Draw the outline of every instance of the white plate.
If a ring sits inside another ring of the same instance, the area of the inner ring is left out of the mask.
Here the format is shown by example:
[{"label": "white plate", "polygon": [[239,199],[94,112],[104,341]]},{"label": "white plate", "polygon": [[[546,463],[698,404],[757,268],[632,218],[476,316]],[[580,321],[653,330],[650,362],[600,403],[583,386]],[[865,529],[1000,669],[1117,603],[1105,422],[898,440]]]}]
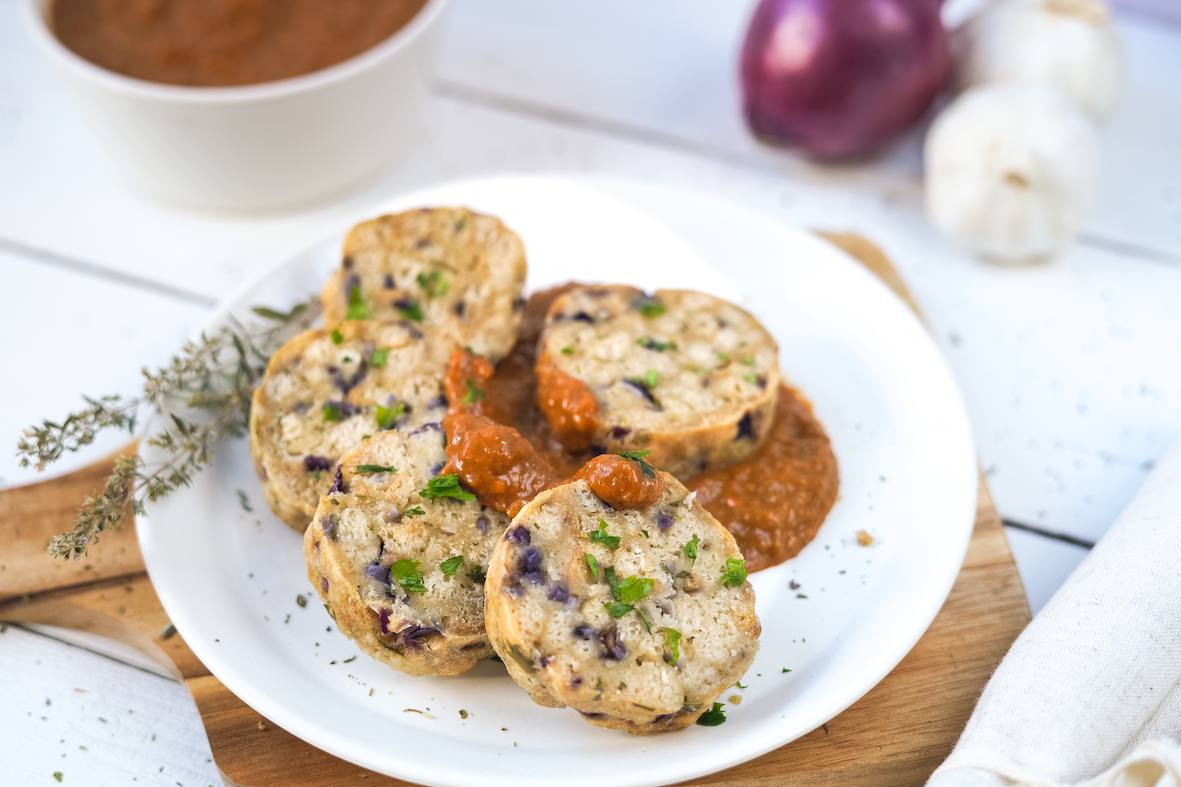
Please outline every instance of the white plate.
[{"label": "white plate", "polygon": [[[951,588],[967,546],[974,516],[976,471],[967,420],[952,378],[921,325],[882,284],[835,248],[800,230],[699,195],[669,191],[673,218],[706,254],[706,261],[654,219],[593,189],[552,178],[510,177],[459,183],[418,193],[372,209],[368,215],[425,204],[461,204],[499,216],[522,235],[528,250],[531,290],[572,278],[695,288],[736,299],[762,319],[780,343],[782,370],[809,398],[832,439],[841,470],[841,495],[815,541],[791,562],[753,575],[763,629],[760,654],[746,677],[741,706],[729,705],[726,724],[643,738],[591,727],[573,711],[539,708],[491,661],[455,678],[404,677],[365,657],[335,629],[307,582],[299,536],[272,516],[261,497],[245,440],[228,442],[192,486],[158,503],[137,523],[140,543],[156,592],[186,641],[217,678],[259,713],[315,746],[375,771],[430,785],[549,785],[634,787],[676,782],[735,765],[808,733],[864,695],[902,659],[930,623]],[[345,226],[288,257],[232,296],[206,328],[216,328],[230,314],[248,318],[251,304],[282,306],[318,291],[337,261]],[[872,548],[857,546],[859,528],[876,536]],[[242,510],[235,490],[245,490],[254,512]],[[313,600],[305,609],[295,603],[301,592]]]}]

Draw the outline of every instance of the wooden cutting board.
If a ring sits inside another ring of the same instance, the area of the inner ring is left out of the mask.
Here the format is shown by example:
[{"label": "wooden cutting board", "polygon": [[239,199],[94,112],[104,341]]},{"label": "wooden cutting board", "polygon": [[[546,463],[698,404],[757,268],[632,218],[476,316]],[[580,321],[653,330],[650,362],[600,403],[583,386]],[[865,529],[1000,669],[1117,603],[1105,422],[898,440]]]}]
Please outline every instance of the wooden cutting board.
[{"label": "wooden cutting board", "polygon": [[[299,740],[249,708],[213,677],[178,635],[162,636],[169,622],[151,586],[131,527],[103,537],[88,559],[76,563],[51,560],[44,549],[50,536],[72,529],[75,508],[103,482],[113,462],[106,460],[65,477],[0,493],[0,620],[38,622],[103,634],[139,649],[188,683],[200,711],[216,763],[228,787],[334,787],[338,785],[391,786],[408,783],[356,767]],[[904,660],[866,696],[822,727],[758,759],[685,784],[748,787],[846,785],[881,787],[921,784],[950,751],[987,680],[1011,644],[1030,619],[1029,607],[1001,524],[981,476],[975,526],[965,561],[952,591],[931,626]],[[912,308],[916,307],[899,276],[879,249],[858,236],[825,234],[826,238],[852,254],[891,286]]]}]

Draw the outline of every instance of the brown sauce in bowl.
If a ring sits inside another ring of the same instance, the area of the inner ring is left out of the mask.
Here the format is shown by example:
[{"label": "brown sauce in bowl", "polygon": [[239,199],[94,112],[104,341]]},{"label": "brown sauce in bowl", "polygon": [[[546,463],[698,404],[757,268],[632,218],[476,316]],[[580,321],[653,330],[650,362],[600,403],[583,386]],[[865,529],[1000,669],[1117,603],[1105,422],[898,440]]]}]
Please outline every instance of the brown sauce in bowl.
[{"label": "brown sauce in bowl", "polygon": [[50,23],[57,38],[76,54],[108,70],[148,81],[189,86],[231,86],[261,83],[298,76],[332,66],[372,48],[406,25],[427,0],[54,0]]},{"label": "brown sauce in bowl", "polygon": [[[537,343],[549,304],[571,284],[533,294],[526,306],[518,343],[493,371],[480,360],[457,351],[448,373],[448,390],[451,413],[470,413],[474,415],[448,417],[449,456],[460,447],[455,441],[460,418],[470,418],[472,428],[482,430],[481,442],[491,465],[481,469],[474,449],[460,460],[468,475],[460,478],[479,495],[483,504],[514,512],[540,491],[577,475],[602,486],[601,497],[616,508],[642,507],[656,485],[642,475],[639,464],[613,456],[598,456],[594,446],[579,452],[566,451],[538,403],[538,383],[535,373]],[[722,468],[711,469],[682,480],[704,506],[734,535],[750,572],[771,567],[797,555],[816,534],[837,497],[839,481],[837,462],[824,430],[801,395],[789,386],[781,386],[773,425],[764,445],[739,462]],[[516,474],[503,465],[510,455],[521,459],[522,471]],[[492,421],[503,425],[501,431],[488,429]]]}]

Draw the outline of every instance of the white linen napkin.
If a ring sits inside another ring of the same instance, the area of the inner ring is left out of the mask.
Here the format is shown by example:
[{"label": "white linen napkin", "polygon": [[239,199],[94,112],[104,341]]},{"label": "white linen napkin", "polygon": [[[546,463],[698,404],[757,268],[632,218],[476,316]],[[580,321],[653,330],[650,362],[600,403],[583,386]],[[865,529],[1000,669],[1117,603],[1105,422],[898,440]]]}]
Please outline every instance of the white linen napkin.
[{"label": "white linen napkin", "polygon": [[954,751],[931,776],[926,787],[1181,787],[1181,444],[1178,440],[1158,463],[1131,504],[1012,646],[985,689]]}]

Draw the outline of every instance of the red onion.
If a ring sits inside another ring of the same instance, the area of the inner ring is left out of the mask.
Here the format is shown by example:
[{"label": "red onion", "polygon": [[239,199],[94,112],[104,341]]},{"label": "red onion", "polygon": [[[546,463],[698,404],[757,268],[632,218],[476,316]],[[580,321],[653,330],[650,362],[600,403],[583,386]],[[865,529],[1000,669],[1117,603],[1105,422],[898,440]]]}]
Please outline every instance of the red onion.
[{"label": "red onion", "polygon": [[940,19],[940,0],[762,0],[755,12],[743,46],[741,72],[746,118],[755,134],[773,144],[797,144],[820,159],[860,157],[875,152],[903,132],[923,115],[945,82],[950,62],[947,36]]}]

